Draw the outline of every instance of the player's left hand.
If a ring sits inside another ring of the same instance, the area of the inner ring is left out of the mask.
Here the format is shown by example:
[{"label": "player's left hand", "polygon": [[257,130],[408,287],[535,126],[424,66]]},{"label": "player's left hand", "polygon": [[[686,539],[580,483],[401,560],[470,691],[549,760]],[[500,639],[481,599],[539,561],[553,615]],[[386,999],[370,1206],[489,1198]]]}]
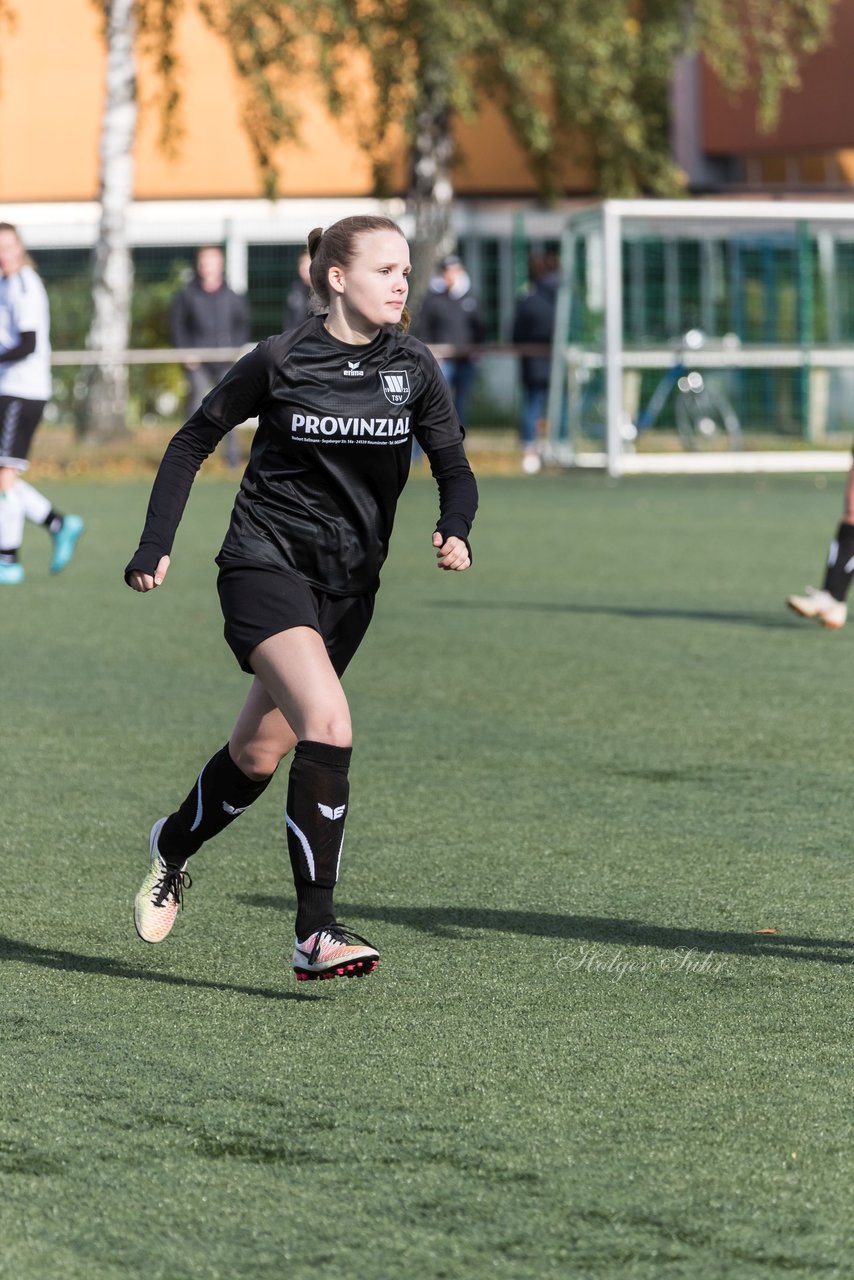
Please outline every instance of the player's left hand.
[{"label": "player's left hand", "polygon": [[465,542],[456,536],[452,536],[443,541],[442,534],[437,531],[432,536],[433,547],[437,548],[436,554],[439,569],[454,571],[462,571],[470,567],[471,562],[469,552]]}]

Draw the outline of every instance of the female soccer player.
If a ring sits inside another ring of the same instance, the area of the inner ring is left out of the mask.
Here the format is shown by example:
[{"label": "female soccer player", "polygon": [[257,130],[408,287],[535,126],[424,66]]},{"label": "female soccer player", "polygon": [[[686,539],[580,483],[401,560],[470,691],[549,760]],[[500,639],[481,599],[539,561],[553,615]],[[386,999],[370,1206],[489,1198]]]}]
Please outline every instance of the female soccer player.
[{"label": "female soccer player", "polygon": [[407,243],[396,223],[382,217],[354,216],[308,236],[312,289],[325,313],[312,316],[295,330],[265,340],[236,364],[170,442],[155,480],[140,546],[125,571],[126,582],[140,593],[161,586],[167,574],[172,543],[193,479],[202,461],[233,426],[256,415],[259,425],[217,564],[226,640],[253,683],[227,744],[209,759],[182,805],[151,828],[149,870],[135,900],[134,923],[142,940],[160,943],[170,931],[189,880],[186,860],[259,797],[282,759],[292,751],[285,818],[297,903],[293,967],[298,980],[370,974],[378,962],[378,950],[337,921],[332,907],[344,836],[352,737],[349,709],[340,678],[368,628],[398,498],[407,478],[413,435],[427,454],[438,486],[440,514],[432,540],[439,569],[462,572],[472,563],[467,538],[477,506],[477,488],[463,449],[462,432],[445,380],[426,347],[405,333],[410,262]]},{"label": "female soccer player", "polygon": [[85,524],[78,515],[62,516],[45,496],[21,479],[34,435],[51,392],[49,329],[49,306],[46,292],[15,226],[0,221],[0,585],[18,585],[24,580],[24,569],[18,559],[26,519],[45,527],[54,545],[49,571],[56,574],[68,565]]}]

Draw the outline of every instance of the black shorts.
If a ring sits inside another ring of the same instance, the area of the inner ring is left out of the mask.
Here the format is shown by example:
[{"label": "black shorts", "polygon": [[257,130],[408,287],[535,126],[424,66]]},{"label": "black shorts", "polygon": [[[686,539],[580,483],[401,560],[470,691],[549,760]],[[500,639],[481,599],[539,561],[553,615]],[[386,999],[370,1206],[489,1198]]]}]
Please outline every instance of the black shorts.
[{"label": "black shorts", "polygon": [[311,627],[321,635],[334,669],[339,676],[343,673],[359,646],[371,621],[375,598],[373,594],[343,597],[329,595],[314,587],[297,573],[277,566],[243,561],[226,561],[220,565],[217,585],[224,619],[224,636],[242,669],[253,674],[248,658],[256,646],[273,635],[298,626]]},{"label": "black shorts", "polygon": [[0,466],[4,466],[24,470],[28,468],[27,458],[34,434],[41,420],[46,402],[26,399],[12,396],[0,396]]}]

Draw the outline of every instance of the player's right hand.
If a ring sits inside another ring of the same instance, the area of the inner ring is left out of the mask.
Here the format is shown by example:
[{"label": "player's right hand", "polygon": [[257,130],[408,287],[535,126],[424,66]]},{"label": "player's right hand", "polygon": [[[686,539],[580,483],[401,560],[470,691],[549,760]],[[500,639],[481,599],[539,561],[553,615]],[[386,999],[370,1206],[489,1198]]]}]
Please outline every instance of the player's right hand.
[{"label": "player's right hand", "polygon": [[166,555],[160,559],[153,575],[139,571],[132,572],[128,578],[128,585],[137,592],[147,592],[161,585],[165,579],[170,563],[170,557]]}]

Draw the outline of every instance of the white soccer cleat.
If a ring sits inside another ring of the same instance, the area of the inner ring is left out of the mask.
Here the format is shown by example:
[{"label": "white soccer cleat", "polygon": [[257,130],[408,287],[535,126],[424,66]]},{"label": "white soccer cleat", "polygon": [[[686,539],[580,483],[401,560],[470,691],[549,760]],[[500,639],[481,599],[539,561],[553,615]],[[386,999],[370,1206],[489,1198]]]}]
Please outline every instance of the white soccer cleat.
[{"label": "white soccer cleat", "polygon": [[134,924],[140,938],[149,943],[160,943],[167,937],[173,926],[178,911],[182,903],[183,889],[191,886],[192,881],[186,870],[186,862],[180,867],[170,866],[159,853],[158,838],[166,817],[155,822],[151,830],[149,843],[150,853],[150,867],[134,901]]},{"label": "white soccer cleat", "polygon": [[296,941],[292,959],[294,972],[298,981],[364,976],[376,970],[379,958],[379,952],[359,935],[337,923],[325,926],[311,935],[303,942]]},{"label": "white soccer cleat", "polygon": [[839,629],[844,626],[847,618],[847,606],[845,602],[837,600],[825,590],[817,590],[811,587],[807,587],[804,595],[790,595],[786,602],[789,608],[800,616],[818,621],[827,629]]}]

